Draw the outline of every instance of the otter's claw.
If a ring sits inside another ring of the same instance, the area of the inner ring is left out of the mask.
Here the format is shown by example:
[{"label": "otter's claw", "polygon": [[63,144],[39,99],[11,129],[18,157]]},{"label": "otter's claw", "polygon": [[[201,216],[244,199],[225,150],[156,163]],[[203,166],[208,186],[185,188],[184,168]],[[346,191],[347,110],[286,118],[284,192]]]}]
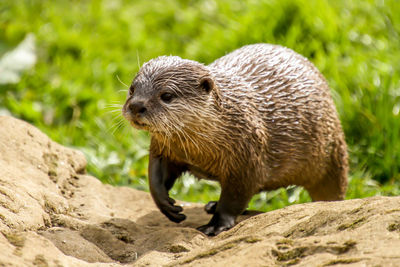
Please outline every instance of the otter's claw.
[{"label": "otter's claw", "polygon": [[174,205],[175,202],[176,201],[168,196],[162,200],[158,201],[156,201],[156,203],[161,212],[172,221],[178,223],[186,219],[186,217],[183,213],[179,213],[183,211],[183,207]]},{"label": "otter's claw", "polygon": [[215,236],[222,232],[231,229],[225,226],[221,226],[207,225],[209,224],[198,227],[197,230],[198,230],[202,232],[206,235],[211,236]]},{"label": "otter's claw", "polygon": [[224,214],[215,213],[214,215],[208,224],[198,227],[197,230],[198,230],[209,236],[215,236],[224,231],[228,230],[234,226],[235,224],[235,216]]}]

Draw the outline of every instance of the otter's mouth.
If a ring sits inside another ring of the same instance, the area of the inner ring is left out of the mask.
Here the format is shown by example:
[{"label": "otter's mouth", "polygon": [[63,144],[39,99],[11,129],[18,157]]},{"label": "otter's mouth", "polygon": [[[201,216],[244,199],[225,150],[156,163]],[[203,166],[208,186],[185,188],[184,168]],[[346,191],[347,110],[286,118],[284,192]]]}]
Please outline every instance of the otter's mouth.
[{"label": "otter's mouth", "polygon": [[138,120],[133,116],[130,113],[126,112],[125,107],[122,112],[122,113],[126,120],[128,120],[132,127],[137,128],[135,129],[145,130],[149,130],[150,126],[150,125]]},{"label": "otter's mouth", "polygon": [[150,126],[148,124],[141,122],[140,122],[136,120],[130,120],[131,127],[132,125],[135,128],[142,130],[149,130]]}]

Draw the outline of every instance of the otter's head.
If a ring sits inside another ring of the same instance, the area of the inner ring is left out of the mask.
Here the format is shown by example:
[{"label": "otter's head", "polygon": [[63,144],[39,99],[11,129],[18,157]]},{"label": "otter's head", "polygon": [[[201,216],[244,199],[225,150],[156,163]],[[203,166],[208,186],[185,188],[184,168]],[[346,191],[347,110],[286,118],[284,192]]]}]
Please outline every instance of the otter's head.
[{"label": "otter's head", "polygon": [[130,87],[126,102],[123,107],[122,112],[125,118],[130,122],[133,127],[168,136],[172,134],[181,132],[188,128],[192,127],[201,121],[206,119],[215,105],[216,93],[215,84],[211,75],[206,66],[195,61],[185,60],[175,56],[162,56],[145,63],[134,79]]}]

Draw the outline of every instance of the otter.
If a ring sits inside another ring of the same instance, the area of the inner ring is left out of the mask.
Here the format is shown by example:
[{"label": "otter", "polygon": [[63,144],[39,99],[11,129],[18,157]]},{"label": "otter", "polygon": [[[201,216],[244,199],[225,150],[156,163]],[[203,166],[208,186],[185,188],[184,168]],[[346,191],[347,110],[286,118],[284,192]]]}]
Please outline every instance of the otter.
[{"label": "otter", "polygon": [[123,115],[135,128],[149,131],[151,136],[148,171],[150,192],[159,210],[171,220],[178,223],[186,218],[181,207],[174,204],[175,200],[169,197],[169,191],[178,177],[184,172],[189,172],[198,178],[218,181],[221,187],[220,199],[205,205],[206,212],[214,214],[209,223],[196,229],[211,236],[234,227],[237,216],[244,212],[251,198],[257,193],[291,185],[303,186],[309,193],[313,201],[331,201],[344,199],[347,186],[348,157],[346,144],[340,121],[326,80],[312,63],[289,48],[268,44],[254,44],[240,48],[207,65],[175,56],[161,56],[143,64],[130,86],[128,96],[122,110]]}]

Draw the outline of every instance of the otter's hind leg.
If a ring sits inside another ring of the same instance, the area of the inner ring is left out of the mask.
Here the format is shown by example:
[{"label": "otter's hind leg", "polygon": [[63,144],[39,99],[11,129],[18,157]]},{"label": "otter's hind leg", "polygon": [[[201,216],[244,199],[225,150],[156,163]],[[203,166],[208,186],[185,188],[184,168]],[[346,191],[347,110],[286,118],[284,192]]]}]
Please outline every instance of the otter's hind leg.
[{"label": "otter's hind leg", "polygon": [[328,201],[343,200],[345,196],[347,185],[347,181],[346,177],[342,172],[338,171],[338,172],[325,175],[322,180],[320,180],[317,184],[310,188],[305,187],[313,201]]},{"label": "otter's hind leg", "polygon": [[348,168],[347,149],[345,142],[341,138],[335,147],[331,156],[331,160],[328,168],[326,172],[322,178],[315,184],[311,187],[305,186],[311,197],[313,201],[326,201],[343,200],[345,197],[348,182],[347,179]]}]

